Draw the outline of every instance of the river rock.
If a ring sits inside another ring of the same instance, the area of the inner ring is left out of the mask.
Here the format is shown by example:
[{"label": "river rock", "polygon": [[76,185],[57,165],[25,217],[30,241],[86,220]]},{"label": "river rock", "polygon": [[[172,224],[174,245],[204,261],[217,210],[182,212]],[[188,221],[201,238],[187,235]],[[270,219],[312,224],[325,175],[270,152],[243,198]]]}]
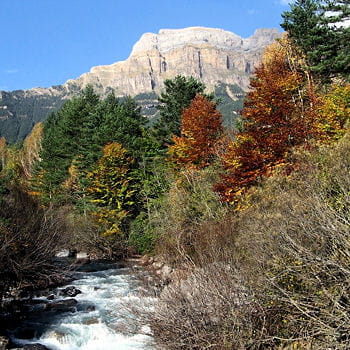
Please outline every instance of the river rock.
[{"label": "river rock", "polygon": [[41,344],[37,343],[33,344],[28,344],[23,347],[24,350],[50,350],[49,348]]},{"label": "river rock", "polygon": [[14,334],[15,338],[22,339],[31,339],[35,337],[36,333],[35,329],[26,327],[27,328],[19,328],[15,330]]},{"label": "river rock", "polygon": [[59,311],[63,312],[68,311],[75,311],[75,307],[77,303],[78,303],[76,299],[71,298],[71,299],[60,300],[58,301],[52,302],[46,305],[46,310],[55,311]]},{"label": "river rock", "polygon": [[96,309],[96,307],[94,305],[90,305],[85,309],[90,312],[97,310]]},{"label": "river rock", "polygon": [[75,297],[77,295],[82,293],[81,291],[74,286],[69,286],[64,289],[60,291],[59,295],[66,297]]},{"label": "river rock", "polygon": [[88,319],[82,322],[84,323],[82,324],[87,325],[98,324],[99,322],[98,318],[90,318],[92,319]]},{"label": "river rock", "polygon": [[5,336],[0,336],[0,350],[5,350],[7,345],[8,345],[9,341],[9,339]]}]

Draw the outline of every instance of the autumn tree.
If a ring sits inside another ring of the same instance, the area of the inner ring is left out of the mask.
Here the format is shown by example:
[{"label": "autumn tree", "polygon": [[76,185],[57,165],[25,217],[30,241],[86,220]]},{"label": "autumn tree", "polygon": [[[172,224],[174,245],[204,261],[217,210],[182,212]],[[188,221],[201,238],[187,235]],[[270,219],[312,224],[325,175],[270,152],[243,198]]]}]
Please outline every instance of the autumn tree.
[{"label": "autumn tree", "polygon": [[[168,79],[164,81],[164,89],[159,98],[160,103],[158,107],[159,113],[159,117],[154,126],[154,133],[157,139],[164,145],[168,145],[172,143],[172,135],[180,136],[181,130],[181,117],[183,110],[189,106],[192,100],[196,95],[197,93],[204,94],[205,85],[201,82],[192,77],[186,77],[178,75],[173,79]],[[207,95],[207,99],[213,100],[213,95]]]},{"label": "autumn tree", "polygon": [[126,226],[129,218],[132,217],[136,209],[136,197],[138,185],[133,174],[133,164],[134,160],[129,156],[127,151],[120,143],[110,143],[103,148],[103,155],[98,162],[94,170],[87,175],[91,181],[88,191],[91,202],[95,207],[93,215],[98,223],[102,227],[103,235],[114,235],[122,241],[126,239]]},{"label": "autumn tree", "polygon": [[251,90],[247,96],[242,113],[244,126],[242,132],[238,133],[236,140],[231,144],[223,157],[223,164],[226,172],[221,183],[216,186],[216,190],[221,194],[223,200],[230,202],[237,202],[242,194],[261,177],[268,174],[275,167],[280,164],[288,163],[290,150],[294,147],[306,142],[308,138],[312,137],[313,129],[313,91],[311,83],[307,83],[307,75],[300,69],[299,60],[295,55],[288,39],[284,38],[279,42],[275,42],[266,51],[262,62],[256,69],[255,76],[251,81]]},{"label": "autumn tree", "polygon": [[205,167],[211,162],[216,153],[216,148],[218,140],[222,132],[222,115],[216,108],[216,104],[210,101],[204,96],[197,94],[191,103],[189,107],[184,110],[182,114],[181,131],[181,136],[173,136],[174,145],[169,148],[170,157],[173,162],[181,166],[186,165],[197,167]]},{"label": "autumn tree", "polygon": [[317,126],[319,133],[319,139],[323,142],[332,142],[339,139],[345,135],[347,128],[347,123],[350,119],[350,84],[342,82],[333,84],[324,92],[320,93],[318,97],[316,126]]}]

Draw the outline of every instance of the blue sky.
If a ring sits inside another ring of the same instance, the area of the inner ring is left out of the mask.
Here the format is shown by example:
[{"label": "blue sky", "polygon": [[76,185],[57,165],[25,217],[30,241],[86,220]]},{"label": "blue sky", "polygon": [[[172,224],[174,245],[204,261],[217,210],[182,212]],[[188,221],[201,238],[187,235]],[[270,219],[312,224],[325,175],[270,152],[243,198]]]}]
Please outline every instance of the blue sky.
[{"label": "blue sky", "polygon": [[97,65],[111,64],[117,61],[125,60],[130,54],[133,45],[144,32],[157,32],[164,28],[183,28],[191,26],[213,27],[231,31],[243,37],[248,37],[258,28],[280,28],[281,13],[289,9],[287,0],[130,0],[0,0],[0,90],[26,89],[39,86],[46,87],[64,83],[67,79],[76,78]]}]

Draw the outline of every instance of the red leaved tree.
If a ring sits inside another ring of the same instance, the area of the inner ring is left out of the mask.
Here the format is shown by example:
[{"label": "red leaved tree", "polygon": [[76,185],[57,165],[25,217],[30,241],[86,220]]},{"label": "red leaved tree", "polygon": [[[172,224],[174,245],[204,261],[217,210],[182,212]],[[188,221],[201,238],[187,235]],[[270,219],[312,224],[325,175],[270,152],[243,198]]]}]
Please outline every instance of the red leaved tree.
[{"label": "red leaved tree", "polygon": [[290,150],[294,147],[304,143],[313,135],[315,118],[313,104],[315,99],[312,85],[306,72],[301,69],[302,65],[292,50],[288,39],[284,38],[279,42],[272,44],[265,52],[262,62],[256,69],[255,76],[251,81],[251,90],[248,94],[242,112],[244,130],[237,135],[236,140],[232,142],[227,151],[223,156],[223,165],[226,172],[223,176],[221,183],[217,184],[215,188],[220,194],[223,200],[229,202],[238,202],[247,189],[256,182],[259,178],[268,174],[278,165],[288,163]]},{"label": "red leaved tree", "polygon": [[201,168],[209,165],[217,153],[217,145],[222,133],[222,115],[216,108],[216,104],[210,101],[200,94],[197,94],[188,108],[183,111],[182,115],[181,132],[181,137],[173,136],[174,145],[169,148],[170,159],[179,166],[183,166]]}]

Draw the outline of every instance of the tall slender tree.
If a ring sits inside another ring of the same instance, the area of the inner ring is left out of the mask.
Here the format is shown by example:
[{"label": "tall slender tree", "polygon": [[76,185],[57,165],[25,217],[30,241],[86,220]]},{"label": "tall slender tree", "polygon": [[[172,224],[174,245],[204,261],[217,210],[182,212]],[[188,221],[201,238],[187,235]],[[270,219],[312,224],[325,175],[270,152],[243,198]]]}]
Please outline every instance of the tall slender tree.
[{"label": "tall slender tree", "polygon": [[169,153],[172,161],[181,166],[204,167],[210,164],[217,152],[216,147],[222,132],[222,115],[216,108],[216,104],[210,101],[202,95],[197,94],[188,108],[184,109],[182,114],[181,131],[181,136],[173,136],[174,145],[170,146]]}]

